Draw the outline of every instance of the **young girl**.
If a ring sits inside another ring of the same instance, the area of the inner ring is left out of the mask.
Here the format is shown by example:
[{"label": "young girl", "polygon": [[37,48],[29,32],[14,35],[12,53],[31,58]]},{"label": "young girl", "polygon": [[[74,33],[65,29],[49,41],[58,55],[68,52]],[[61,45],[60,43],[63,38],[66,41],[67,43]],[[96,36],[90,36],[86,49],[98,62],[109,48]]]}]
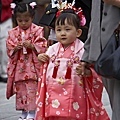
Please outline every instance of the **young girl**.
[{"label": "young girl", "polygon": [[[81,34],[82,32],[80,28],[80,22],[81,24],[82,18],[83,17],[81,17],[81,21],[80,20],[78,16],[73,12],[75,11],[70,9],[71,13],[66,13],[70,10],[66,11],[68,10],[64,11],[60,14],[56,20],[55,25],[55,30],[58,43],[55,44],[49,47],[46,53],[40,54],[39,53],[38,58],[41,64],[44,63],[43,65],[42,76],[39,82],[38,88],[37,99],[37,110],[35,120],[109,120],[109,118],[105,110],[102,105],[101,100],[102,86],[102,82],[100,78],[99,78],[92,68],[86,70],[87,76],[85,77],[79,75],[81,72],[80,66],[79,66],[82,55],[84,51],[83,45],[84,45],[81,41],[77,39]],[[79,15],[81,16],[82,11]],[[76,69],[77,66],[77,71]]]},{"label": "young girl", "polygon": [[35,105],[36,98],[37,82],[38,82],[40,66],[38,60],[37,55],[46,51],[47,43],[45,39],[43,37],[43,28],[32,23],[34,14],[34,10],[33,5],[31,6],[28,4],[22,3],[20,3],[16,5],[14,9],[14,13],[18,26],[10,31],[9,32],[9,36],[7,40],[7,51],[9,58],[8,68],[7,70],[8,74],[7,93],[7,99],[9,99],[15,92],[16,96],[16,110],[21,110],[22,112],[21,116],[20,116],[19,120],[27,119],[28,120],[34,120],[34,118],[36,107],[36,103]]}]

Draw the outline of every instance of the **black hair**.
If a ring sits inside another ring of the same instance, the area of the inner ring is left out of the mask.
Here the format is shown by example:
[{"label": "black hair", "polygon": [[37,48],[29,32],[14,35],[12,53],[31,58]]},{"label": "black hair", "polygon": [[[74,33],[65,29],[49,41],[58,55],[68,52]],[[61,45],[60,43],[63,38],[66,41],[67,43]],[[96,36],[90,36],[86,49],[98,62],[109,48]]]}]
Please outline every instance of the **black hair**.
[{"label": "black hair", "polygon": [[76,29],[79,29],[80,27],[80,17],[79,19],[78,15],[75,14],[74,10],[68,9],[67,9],[63,11],[58,17],[55,22],[55,25],[65,25],[65,20],[67,20],[68,24],[73,25],[74,25]]},{"label": "black hair", "polygon": [[20,2],[21,3],[17,3],[15,8],[14,10],[14,14],[15,18],[18,12],[19,13],[29,12],[29,13],[32,18],[35,14],[35,11],[34,10],[30,5],[26,3]]}]

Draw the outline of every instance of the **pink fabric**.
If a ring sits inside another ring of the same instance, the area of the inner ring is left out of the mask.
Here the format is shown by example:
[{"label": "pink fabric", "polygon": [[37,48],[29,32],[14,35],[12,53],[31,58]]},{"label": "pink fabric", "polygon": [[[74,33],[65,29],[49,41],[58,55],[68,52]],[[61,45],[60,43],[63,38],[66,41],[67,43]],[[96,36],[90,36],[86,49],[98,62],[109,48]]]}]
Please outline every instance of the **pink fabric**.
[{"label": "pink fabric", "polygon": [[27,81],[22,81],[16,82],[16,90],[15,88],[16,96],[16,110],[23,110],[25,111],[36,110],[36,105],[35,103],[36,99],[37,85],[37,81],[31,80],[25,80]]},{"label": "pink fabric", "polygon": [[7,40],[7,52],[9,57],[8,70],[7,68],[8,76],[7,93],[6,95],[8,99],[14,94],[14,84],[18,81],[22,81],[31,79],[37,81],[39,77],[40,65],[37,56],[40,53],[45,52],[47,47],[47,43],[45,39],[43,37],[43,28],[38,26],[34,24],[32,24],[30,28],[25,32],[25,39],[31,41],[31,42],[34,46],[36,50],[36,52],[31,50],[32,49],[27,49],[27,53],[25,56],[22,49],[17,52],[13,55],[13,53],[14,49],[18,42],[21,42],[22,44],[21,34],[22,30],[18,27],[14,28],[10,31],[9,32],[9,36]]},{"label": "pink fabric", "polygon": [[[41,72],[41,75],[43,75],[38,83],[37,102],[37,106],[36,119],[34,120],[67,120],[65,119],[72,120],[97,120],[95,119],[102,120],[110,120],[101,102],[101,98],[103,86],[102,82],[99,76],[95,73],[93,69],[91,68],[92,73],[92,77],[86,77],[78,76],[76,73],[76,67],[79,63],[82,55],[84,51],[83,47],[83,43],[81,42],[77,39],[74,45],[74,43],[66,49],[63,49],[60,43],[58,43],[50,47],[47,52],[51,59],[49,62],[48,67],[45,63]],[[65,76],[67,72],[68,65],[68,61],[69,61],[69,65],[71,65],[72,72],[71,75],[71,79],[65,79]],[[56,78],[52,78],[53,73],[55,65],[58,65],[55,63],[59,60],[60,61],[58,67],[57,75]]]}]

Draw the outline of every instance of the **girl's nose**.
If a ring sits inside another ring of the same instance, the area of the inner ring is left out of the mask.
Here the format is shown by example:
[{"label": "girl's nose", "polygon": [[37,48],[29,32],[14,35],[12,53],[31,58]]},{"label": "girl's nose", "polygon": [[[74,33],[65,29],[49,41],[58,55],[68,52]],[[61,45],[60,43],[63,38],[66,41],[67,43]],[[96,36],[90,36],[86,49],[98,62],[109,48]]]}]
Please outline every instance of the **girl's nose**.
[{"label": "girl's nose", "polygon": [[25,25],[25,22],[23,20],[22,24]]},{"label": "girl's nose", "polygon": [[66,34],[65,31],[61,31],[61,35],[65,35]]}]

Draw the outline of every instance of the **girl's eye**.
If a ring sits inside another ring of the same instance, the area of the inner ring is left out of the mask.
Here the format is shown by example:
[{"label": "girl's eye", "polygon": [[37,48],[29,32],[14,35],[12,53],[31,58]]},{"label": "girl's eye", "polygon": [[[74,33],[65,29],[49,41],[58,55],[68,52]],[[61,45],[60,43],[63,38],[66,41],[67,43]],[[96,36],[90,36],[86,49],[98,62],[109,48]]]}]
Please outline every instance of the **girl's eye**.
[{"label": "girl's eye", "polygon": [[25,20],[25,22],[28,22],[30,20]]},{"label": "girl's eye", "polygon": [[18,22],[22,22],[22,20],[18,20]]},{"label": "girl's eye", "polygon": [[57,29],[57,31],[61,31],[61,29]]},{"label": "girl's eye", "polygon": [[[18,20],[18,22],[23,22],[23,20]],[[29,22],[29,20],[24,20],[24,22]]]},{"label": "girl's eye", "polygon": [[66,29],[66,31],[69,31],[71,29]]}]

